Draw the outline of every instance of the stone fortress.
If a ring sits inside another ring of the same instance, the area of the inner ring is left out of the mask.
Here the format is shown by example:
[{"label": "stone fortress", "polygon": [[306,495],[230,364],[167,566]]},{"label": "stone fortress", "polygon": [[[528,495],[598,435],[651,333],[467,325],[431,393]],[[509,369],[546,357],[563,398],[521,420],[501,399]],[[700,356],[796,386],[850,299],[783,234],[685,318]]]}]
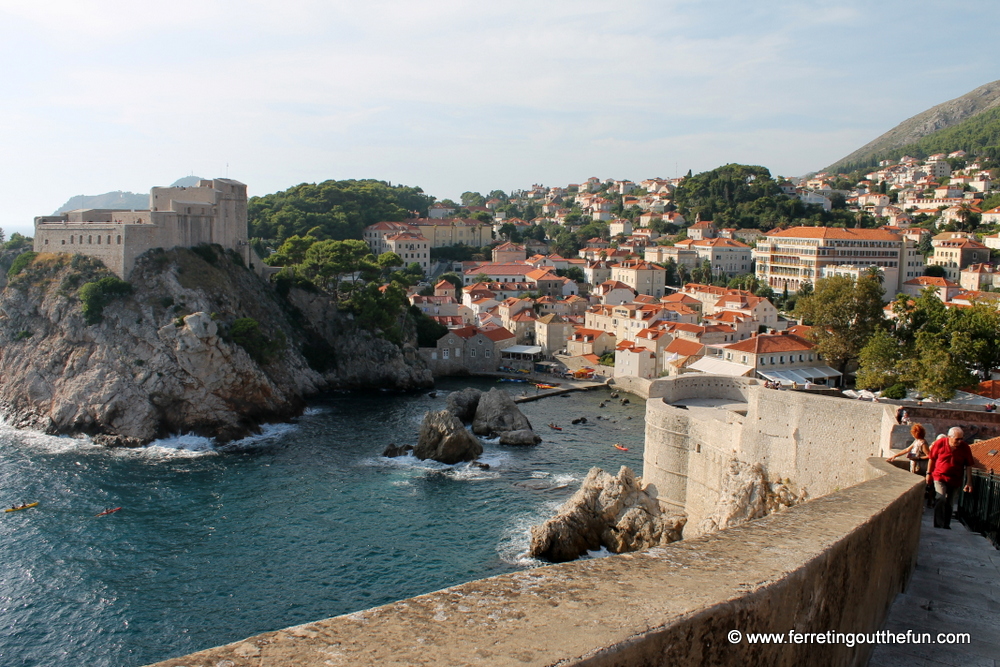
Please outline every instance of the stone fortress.
[{"label": "stone fortress", "polygon": [[193,247],[203,243],[218,244],[239,254],[246,265],[262,272],[263,264],[249,246],[247,220],[247,185],[233,179],[201,180],[195,187],[152,187],[148,210],[78,209],[54,216],[35,217],[34,251],[38,252],[77,253],[96,257],[121,278],[127,279],[138,257],[153,248]]},{"label": "stone fortress", "polygon": [[647,396],[643,483],[665,509],[686,513],[685,540],[751,520],[810,499],[863,483],[868,474],[867,458],[881,456],[908,438],[908,426],[896,424],[893,406],[845,399],[811,393],[768,389],[759,380],[700,374],[687,374],[670,379],[642,381],[634,377],[628,390]]}]

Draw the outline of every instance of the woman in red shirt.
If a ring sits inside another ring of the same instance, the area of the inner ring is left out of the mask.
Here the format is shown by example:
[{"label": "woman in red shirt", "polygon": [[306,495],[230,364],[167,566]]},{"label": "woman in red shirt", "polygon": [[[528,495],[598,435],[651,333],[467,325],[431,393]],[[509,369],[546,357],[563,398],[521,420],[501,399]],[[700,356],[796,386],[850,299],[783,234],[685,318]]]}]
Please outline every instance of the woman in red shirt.
[{"label": "woman in red shirt", "polygon": [[946,436],[939,437],[931,447],[928,461],[927,483],[933,482],[936,494],[936,501],[934,511],[934,527],[949,529],[953,505],[964,476],[965,481],[964,492],[972,492],[972,478],[971,469],[974,461],[970,447],[962,440],[964,433],[960,427],[952,427]]}]

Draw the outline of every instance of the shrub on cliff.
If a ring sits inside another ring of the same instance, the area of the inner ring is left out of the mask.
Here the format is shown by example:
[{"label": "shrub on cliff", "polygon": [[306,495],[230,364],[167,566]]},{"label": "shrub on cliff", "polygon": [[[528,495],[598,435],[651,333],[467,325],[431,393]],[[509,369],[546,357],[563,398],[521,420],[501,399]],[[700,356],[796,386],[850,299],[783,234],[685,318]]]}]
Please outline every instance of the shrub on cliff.
[{"label": "shrub on cliff", "polygon": [[20,254],[14,259],[7,274],[10,279],[16,276],[34,260],[38,253],[32,251],[28,251]]},{"label": "shrub on cliff", "polygon": [[233,322],[229,333],[231,340],[244,348],[254,361],[260,364],[270,363],[284,349],[286,341],[283,334],[279,333],[278,337],[273,340],[264,335],[260,328],[259,322],[252,318],[239,318]]},{"label": "shrub on cliff", "polygon": [[103,309],[115,298],[128,295],[132,292],[131,284],[114,276],[105,276],[99,280],[86,283],[80,288],[78,295],[82,304],[82,310],[85,321],[88,325],[100,323],[103,319]]}]

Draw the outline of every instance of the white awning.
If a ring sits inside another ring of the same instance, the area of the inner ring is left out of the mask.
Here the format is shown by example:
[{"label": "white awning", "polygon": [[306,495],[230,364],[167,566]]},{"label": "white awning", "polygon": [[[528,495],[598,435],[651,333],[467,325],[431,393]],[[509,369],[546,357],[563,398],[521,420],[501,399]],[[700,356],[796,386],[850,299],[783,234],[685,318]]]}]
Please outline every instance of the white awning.
[{"label": "white awning", "polygon": [[518,354],[524,354],[528,355],[541,354],[544,349],[540,346],[514,345],[503,349],[501,353]]},{"label": "white awning", "polygon": [[725,375],[735,377],[745,376],[753,372],[753,367],[735,363],[712,357],[705,356],[686,368],[709,374]]},{"label": "white awning", "polygon": [[827,366],[822,366],[818,367],[809,367],[779,370],[764,370],[758,369],[758,373],[767,379],[780,382],[784,384],[794,384],[792,383],[804,384],[814,382],[819,379],[824,379],[841,376],[841,373]]}]

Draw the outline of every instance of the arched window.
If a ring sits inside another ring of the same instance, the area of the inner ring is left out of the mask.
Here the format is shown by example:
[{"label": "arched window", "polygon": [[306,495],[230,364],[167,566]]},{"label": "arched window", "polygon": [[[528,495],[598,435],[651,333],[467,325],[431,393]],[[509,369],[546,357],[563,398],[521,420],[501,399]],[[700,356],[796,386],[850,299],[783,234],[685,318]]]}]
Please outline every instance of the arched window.
[{"label": "arched window", "polygon": [[117,235],[116,240],[117,238],[117,244],[119,244],[119,246],[122,242],[122,238],[121,235]]},{"label": "arched window", "polygon": [[88,244],[93,243],[92,236],[93,235],[88,235]]}]

